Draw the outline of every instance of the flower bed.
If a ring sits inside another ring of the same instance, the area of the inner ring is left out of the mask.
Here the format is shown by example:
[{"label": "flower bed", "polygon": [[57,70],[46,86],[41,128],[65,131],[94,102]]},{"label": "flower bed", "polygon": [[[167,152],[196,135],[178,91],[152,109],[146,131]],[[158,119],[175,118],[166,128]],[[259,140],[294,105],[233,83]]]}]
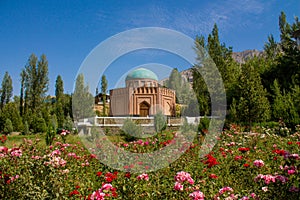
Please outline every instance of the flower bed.
[{"label": "flower bed", "polygon": [[[213,151],[201,158],[197,155],[201,147],[196,141],[182,156],[168,167],[155,172],[148,172],[137,174],[130,173],[131,166],[127,166],[126,172],[116,171],[102,164],[97,159],[95,154],[91,153],[78,141],[71,144],[58,140],[51,146],[39,145],[40,141],[36,140],[24,140],[23,144],[11,148],[0,146],[0,199],[118,199],[244,199],[296,199],[300,197],[299,187],[300,178],[299,174],[300,162],[299,154],[300,146],[299,132],[286,137],[280,137],[271,133],[244,134],[240,134],[234,126],[230,130],[224,131]],[[119,147],[131,152],[150,152],[164,147],[172,142],[172,137],[176,134],[170,134],[163,138],[155,138],[126,142],[114,143]]]}]

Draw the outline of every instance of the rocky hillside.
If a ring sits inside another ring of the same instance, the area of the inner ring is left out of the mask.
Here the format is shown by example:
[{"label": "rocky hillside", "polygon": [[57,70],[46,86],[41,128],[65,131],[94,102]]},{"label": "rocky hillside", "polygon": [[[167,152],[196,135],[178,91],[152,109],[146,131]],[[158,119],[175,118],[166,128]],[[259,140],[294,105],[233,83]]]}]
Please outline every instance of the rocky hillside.
[{"label": "rocky hillside", "polygon": [[[252,58],[256,56],[256,57],[263,56],[263,51],[259,51],[259,50],[254,49],[252,50],[247,50],[240,52],[233,52],[232,55],[233,59],[237,61],[235,62],[241,63],[241,64],[246,62],[247,60]],[[191,69],[187,69],[185,70],[180,72],[182,76],[183,77],[184,77],[186,81],[190,82],[192,85],[193,79],[192,73]],[[164,85],[164,81],[165,81],[169,78],[160,81],[161,86],[162,85]]]},{"label": "rocky hillside", "polygon": [[239,63],[245,63],[245,61],[252,58],[256,56],[257,57],[262,56],[263,54],[263,52],[255,49],[253,50],[247,50],[240,52],[233,52],[232,55],[233,59],[237,61]]}]

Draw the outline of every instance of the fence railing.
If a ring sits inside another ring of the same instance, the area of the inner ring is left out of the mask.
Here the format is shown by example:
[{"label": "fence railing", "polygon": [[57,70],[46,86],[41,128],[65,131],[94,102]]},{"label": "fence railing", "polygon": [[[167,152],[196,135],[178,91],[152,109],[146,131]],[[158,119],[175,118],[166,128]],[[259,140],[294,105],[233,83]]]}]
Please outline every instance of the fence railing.
[{"label": "fence railing", "polygon": [[[79,126],[90,126],[111,127],[122,127],[125,121],[128,118],[134,121],[135,123],[145,127],[150,126],[154,126],[154,116],[144,117],[99,117],[97,116],[93,118],[82,119],[77,122],[78,127]],[[199,116],[197,117],[167,117],[167,124],[169,127],[172,126],[179,126],[183,125],[185,118],[189,124],[198,124],[203,117],[204,119],[204,116]],[[207,118],[215,118],[217,117],[210,116]]]}]

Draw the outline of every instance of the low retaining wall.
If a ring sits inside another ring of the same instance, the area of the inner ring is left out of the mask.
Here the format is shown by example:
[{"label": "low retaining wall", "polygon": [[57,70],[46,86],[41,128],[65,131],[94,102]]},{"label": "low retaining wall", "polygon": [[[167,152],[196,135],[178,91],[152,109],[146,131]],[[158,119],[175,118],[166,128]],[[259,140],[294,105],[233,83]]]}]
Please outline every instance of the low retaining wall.
[{"label": "low retaining wall", "polygon": [[[144,127],[149,126],[154,126],[154,117],[95,117],[95,121],[94,122],[96,126],[105,127],[120,127],[124,125],[125,120],[129,118],[130,119],[136,123]],[[180,118],[167,117],[167,122],[168,126],[180,126],[183,124],[183,120],[184,119]]]}]

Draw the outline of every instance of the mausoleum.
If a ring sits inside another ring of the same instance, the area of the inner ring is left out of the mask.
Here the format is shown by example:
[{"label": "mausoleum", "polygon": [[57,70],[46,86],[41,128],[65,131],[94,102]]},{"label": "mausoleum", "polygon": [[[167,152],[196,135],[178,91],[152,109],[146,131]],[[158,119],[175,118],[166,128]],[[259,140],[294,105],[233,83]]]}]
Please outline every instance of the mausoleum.
[{"label": "mausoleum", "polygon": [[110,116],[138,116],[145,117],[155,115],[160,109],[164,115],[171,116],[175,116],[175,91],[161,86],[158,82],[158,78],[155,73],[148,69],[142,68],[138,68],[128,73],[128,74],[125,80],[125,88],[118,88],[110,90]]}]

